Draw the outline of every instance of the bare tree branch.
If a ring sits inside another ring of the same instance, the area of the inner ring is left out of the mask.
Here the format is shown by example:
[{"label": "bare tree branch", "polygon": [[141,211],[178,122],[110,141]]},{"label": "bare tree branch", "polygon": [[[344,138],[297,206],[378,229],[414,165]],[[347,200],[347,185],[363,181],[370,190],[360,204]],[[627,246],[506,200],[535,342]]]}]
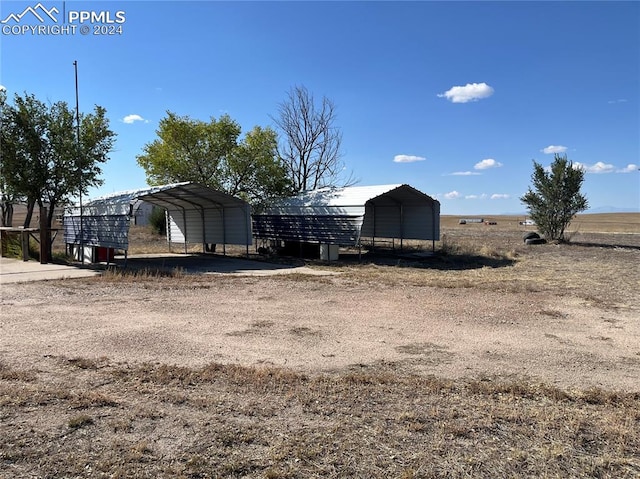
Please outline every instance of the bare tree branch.
[{"label": "bare tree branch", "polygon": [[351,174],[347,181],[343,182],[344,165],[341,159],[342,134],[336,126],[336,109],[332,101],[324,96],[318,108],[312,94],[303,86],[295,86],[289,91],[287,100],[279,105],[278,117],[272,118],[282,133],[281,142],[278,147],[278,152],[281,157],[296,191],[305,191],[327,186],[346,186],[356,183]]}]

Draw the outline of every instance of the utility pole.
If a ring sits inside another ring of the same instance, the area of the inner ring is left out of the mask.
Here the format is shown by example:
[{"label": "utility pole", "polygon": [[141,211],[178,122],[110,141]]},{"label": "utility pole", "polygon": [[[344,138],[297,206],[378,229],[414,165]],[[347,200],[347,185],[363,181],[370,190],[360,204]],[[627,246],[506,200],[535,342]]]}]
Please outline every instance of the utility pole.
[{"label": "utility pole", "polygon": [[76,137],[77,149],[76,153],[77,157],[76,159],[78,168],[79,182],[79,197],[80,219],[80,231],[79,252],[81,263],[84,264],[84,244],[83,235],[84,237],[83,218],[82,191],[82,166],[80,136],[80,124],[79,107],[78,84],[78,65],[76,60],[73,63],[75,71],[75,85],[76,107]]}]

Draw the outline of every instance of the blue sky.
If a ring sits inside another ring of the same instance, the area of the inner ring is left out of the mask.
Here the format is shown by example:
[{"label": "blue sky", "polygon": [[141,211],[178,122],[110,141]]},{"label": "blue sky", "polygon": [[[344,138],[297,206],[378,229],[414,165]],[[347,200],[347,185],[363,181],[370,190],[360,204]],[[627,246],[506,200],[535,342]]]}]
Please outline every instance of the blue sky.
[{"label": "blue sky", "polygon": [[[135,162],[144,145],[156,139],[156,127],[167,111],[204,120],[227,113],[247,131],[256,125],[268,126],[291,86],[304,85],[318,98],[326,96],[335,103],[343,139],[343,161],[361,185],[407,183],[441,200],[443,214],[494,214],[525,211],[519,200],[530,184],[533,160],[548,166],[557,151],[586,168],[583,190],[592,208],[610,207],[640,210],[640,2],[377,2],[49,1],[39,2],[62,25],[76,29],[68,34],[54,34],[50,17],[41,22],[30,12],[16,20],[28,7],[36,8],[38,2],[1,1],[0,20],[5,20],[0,38],[0,83],[10,94],[34,93],[40,100],[75,102],[74,60],[78,62],[80,111],[89,112],[96,103],[106,108],[113,129],[118,135],[115,149],[104,169],[104,187],[90,191],[91,196],[147,186],[144,172]],[[40,34],[19,30],[24,26],[50,26]],[[95,13],[83,23],[68,16]],[[114,35],[92,35],[94,31],[119,29]],[[80,33],[82,26],[90,27],[90,35]]]}]

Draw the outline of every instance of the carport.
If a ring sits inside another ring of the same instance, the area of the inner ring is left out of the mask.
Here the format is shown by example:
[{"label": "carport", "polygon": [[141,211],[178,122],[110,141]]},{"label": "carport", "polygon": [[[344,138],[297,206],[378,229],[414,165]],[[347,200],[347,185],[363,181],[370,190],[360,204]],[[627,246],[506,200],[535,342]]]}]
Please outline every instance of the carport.
[{"label": "carport", "polygon": [[[222,244],[224,254],[226,244],[235,245],[244,245],[247,249],[252,243],[250,206],[247,202],[217,190],[191,182],[184,182],[115,193],[90,200],[81,207],[75,207],[67,211],[64,216],[64,238],[68,250],[83,252],[83,258],[92,261],[105,259],[109,261],[109,252],[116,249],[124,250],[126,256],[129,244],[128,239],[129,227],[134,208],[141,200],[166,209],[167,237],[170,249],[173,244],[183,244],[185,254],[190,244],[201,244],[204,252],[208,251],[208,245]],[[106,258],[99,257],[106,251]]]},{"label": "carport", "polygon": [[319,245],[320,256],[324,259],[337,258],[338,246],[360,246],[363,238],[370,239],[372,246],[375,242],[399,240],[400,249],[406,239],[438,241],[440,232],[440,202],[406,184],[393,184],[339,188],[325,188],[305,192],[297,196],[274,200],[262,213],[253,215],[253,235],[258,238]]}]

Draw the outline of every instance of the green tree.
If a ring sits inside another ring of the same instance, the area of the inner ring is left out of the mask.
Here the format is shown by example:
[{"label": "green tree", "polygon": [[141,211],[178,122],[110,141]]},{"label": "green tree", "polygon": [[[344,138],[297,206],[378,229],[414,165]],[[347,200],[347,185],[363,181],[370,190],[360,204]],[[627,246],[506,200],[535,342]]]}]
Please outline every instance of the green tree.
[{"label": "green tree", "polygon": [[142,155],[137,156],[138,164],[146,171],[148,184],[159,185],[168,183],[190,181],[221,190],[224,169],[228,157],[236,147],[241,130],[240,126],[227,115],[222,116],[219,120],[212,118],[209,123],[185,117],[181,117],[171,112],[167,112],[167,116],[161,120],[157,131],[158,139],[144,146]]},{"label": "green tree", "polygon": [[166,211],[163,207],[153,206],[151,213],[148,220],[151,228],[153,232],[159,235],[166,235]]},{"label": "green tree", "polygon": [[539,231],[547,240],[565,241],[564,232],[576,214],[588,208],[588,202],[586,198],[580,191],[584,178],[584,169],[574,167],[573,163],[567,159],[566,155],[560,155],[556,154],[548,172],[541,165],[534,161],[534,171],[532,175],[533,191],[530,187],[527,193],[520,200],[527,205],[530,217],[535,221]]},{"label": "green tree", "polygon": [[225,181],[225,189],[228,193],[242,198],[249,202],[255,207],[261,207],[267,199],[274,196],[282,196],[293,192],[290,182],[287,177],[285,166],[280,160],[277,153],[277,135],[275,131],[269,128],[264,128],[257,126],[246,134],[244,138],[230,156],[228,160],[228,169]]},{"label": "green tree", "polygon": [[143,153],[137,157],[138,164],[145,170],[148,183],[152,185],[189,181],[208,186],[245,199],[254,204],[259,204],[267,197],[285,194],[291,190],[283,164],[277,154],[277,138],[275,132],[268,128],[256,127],[246,134],[245,138],[240,141],[241,127],[226,114],[218,119],[212,118],[207,122],[179,116],[171,112],[167,112],[167,116],[161,120],[157,131],[158,139],[144,146]]},{"label": "green tree", "polygon": [[32,95],[25,95],[24,98],[16,95],[13,106],[7,103],[7,98],[3,94],[1,115],[2,128],[0,134],[0,150],[2,154],[2,162],[0,169],[3,186],[11,197],[11,200],[22,199],[27,203],[27,214],[24,226],[29,227],[34,206],[38,201],[42,202],[42,195],[46,184],[47,168],[47,158],[49,147],[47,139],[47,111],[46,106]]},{"label": "green tree", "polygon": [[5,120],[6,110],[6,90],[0,87],[0,214],[0,227],[12,226],[13,216],[13,204],[17,199],[17,195],[12,189],[11,185],[7,184],[4,173],[5,169],[4,164],[3,146],[7,146],[5,138],[9,139],[6,133],[6,124]]},{"label": "green tree", "polygon": [[51,227],[55,207],[66,203],[74,196],[87,193],[88,188],[102,184],[100,164],[106,162],[115,140],[115,134],[109,128],[109,123],[104,109],[96,105],[93,113],[80,115],[80,134],[78,139],[74,112],[66,102],[57,102],[49,106],[26,92],[23,96],[15,94],[13,106],[7,103],[6,96],[0,97],[0,121],[2,126],[0,134],[0,150],[2,154],[0,168],[0,183],[13,200],[20,198],[25,200],[28,208],[24,226],[29,226],[35,205],[49,207],[47,223]]}]

